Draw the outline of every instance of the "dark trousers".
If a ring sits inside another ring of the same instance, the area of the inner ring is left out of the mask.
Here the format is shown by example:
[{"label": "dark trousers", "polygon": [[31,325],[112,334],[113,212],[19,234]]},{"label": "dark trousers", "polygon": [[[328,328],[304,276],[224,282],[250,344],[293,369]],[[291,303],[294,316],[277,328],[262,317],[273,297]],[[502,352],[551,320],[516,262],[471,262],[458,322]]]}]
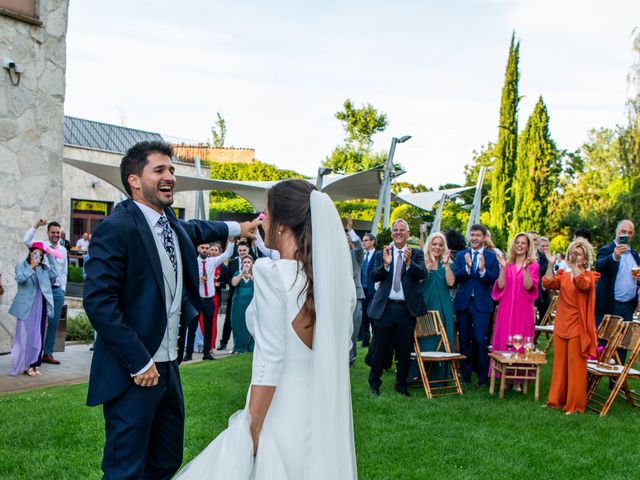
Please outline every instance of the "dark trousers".
[{"label": "dark trousers", "polygon": [[371,322],[367,314],[368,308],[371,298],[365,290],[365,297],[362,301],[362,318],[360,328],[358,334],[358,339],[362,341],[362,346],[365,347],[369,345],[371,336],[370,329],[371,331]]},{"label": "dark trousers", "polygon": [[372,365],[369,376],[369,383],[372,388],[379,388],[382,382],[381,378],[385,366],[386,354],[392,346],[395,350],[396,366],[396,386],[398,391],[407,391],[407,378],[411,353],[413,349],[413,335],[416,323],[416,319],[409,314],[405,303],[398,303],[388,300],[382,318],[373,321],[373,327],[376,345],[371,359]]},{"label": "dark trousers", "polygon": [[203,353],[205,356],[210,355],[212,344],[213,326],[215,305],[213,296],[212,298],[201,298],[203,330]]},{"label": "dark trousers", "polygon": [[187,334],[185,350],[186,355],[192,355],[194,350],[195,338],[196,334],[196,330],[198,327],[199,320],[199,316],[195,316],[195,317],[189,320],[187,328]]},{"label": "dark trousers", "polygon": [[228,297],[227,302],[227,306],[221,339],[221,346],[227,347],[226,346],[230,338],[232,329],[231,322],[231,312],[233,297],[236,288],[230,288]]},{"label": "dark trousers", "polygon": [[105,480],[126,480],[141,479],[158,480],[171,479],[182,463],[184,428],[184,412],[183,397],[177,361],[155,363],[159,373],[159,384],[154,387],[140,387],[133,383],[119,396],[103,405],[106,438],[103,457],[102,467]]},{"label": "dark trousers", "polygon": [[478,375],[479,382],[483,384],[487,382],[489,365],[488,358],[488,330],[491,313],[480,312],[478,311],[473,297],[471,297],[468,304],[467,309],[463,311],[457,310],[456,315],[458,322],[460,353],[466,356],[465,360],[461,362],[461,369],[463,381],[468,382],[474,369]]},{"label": "dark trousers", "polygon": [[536,299],[535,304],[538,310],[538,317],[536,323],[539,324],[546,314],[548,310],[550,305],[551,297],[549,290],[541,290],[538,299]]}]

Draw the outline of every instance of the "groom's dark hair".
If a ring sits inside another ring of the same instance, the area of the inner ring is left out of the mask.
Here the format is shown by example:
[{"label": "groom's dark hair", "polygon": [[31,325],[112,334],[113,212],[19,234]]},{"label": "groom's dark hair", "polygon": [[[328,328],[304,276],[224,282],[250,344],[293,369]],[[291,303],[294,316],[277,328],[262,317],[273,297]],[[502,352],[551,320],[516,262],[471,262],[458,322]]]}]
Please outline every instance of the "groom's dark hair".
[{"label": "groom's dark hair", "polygon": [[140,176],[145,166],[148,162],[148,156],[153,153],[160,153],[166,155],[171,158],[173,157],[173,151],[171,145],[162,141],[143,141],[132,146],[121,160],[120,169],[122,183],[128,195],[132,198],[132,192],[128,180],[129,175],[134,174]]}]

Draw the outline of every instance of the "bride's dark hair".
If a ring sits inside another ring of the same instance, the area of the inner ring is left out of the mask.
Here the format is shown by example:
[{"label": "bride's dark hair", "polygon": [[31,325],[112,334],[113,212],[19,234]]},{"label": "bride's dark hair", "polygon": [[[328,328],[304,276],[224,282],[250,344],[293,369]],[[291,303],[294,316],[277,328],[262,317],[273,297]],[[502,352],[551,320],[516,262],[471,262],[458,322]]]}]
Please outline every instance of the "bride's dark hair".
[{"label": "bride's dark hair", "polygon": [[305,180],[292,179],[279,182],[270,189],[267,194],[267,204],[271,222],[267,238],[267,243],[272,249],[277,241],[277,226],[285,226],[292,230],[296,242],[295,257],[302,264],[306,279],[306,284],[303,290],[306,294],[306,299],[302,308],[302,314],[309,314],[311,325],[315,320],[315,307],[313,293],[312,237],[312,228],[310,204],[311,192],[317,188]]}]

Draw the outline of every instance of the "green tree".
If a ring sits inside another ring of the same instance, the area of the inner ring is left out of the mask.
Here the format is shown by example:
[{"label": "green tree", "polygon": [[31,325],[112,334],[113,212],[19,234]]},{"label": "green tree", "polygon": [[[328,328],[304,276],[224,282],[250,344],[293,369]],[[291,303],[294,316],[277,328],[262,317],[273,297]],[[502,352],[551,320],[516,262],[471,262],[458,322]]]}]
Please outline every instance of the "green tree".
[{"label": "green tree", "polygon": [[213,127],[211,127],[211,131],[213,139],[213,146],[216,148],[223,148],[225,143],[226,135],[226,122],[219,112],[217,112],[217,119]]},{"label": "green tree", "polygon": [[490,203],[490,221],[493,229],[502,232],[506,232],[506,227],[509,223],[514,203],[511,188],[511,183],[515,175],[517,154],[518,116],[518,106],[520,99],[518,92],[519,76],[519,43],[515,40],[515,31],[512,35],[501,100],[498,140],[495,149],[495,168],[491,180]]},{"label": "green tree", "polygon": [[550,134],[549,127],[549,117],[547,109],[542,97],[540,97],[520,137],[518,148],[518,157],[516,173],[512,188],[514,203],[513,215],[510,225],[511,235],[521,231],[535,230],[541,232],[546,231],[549,203],[551,195],[558,185],[561,171],[560,154]]},{"label": "green tree", "polygon": [[345,144],[337,146],[329,157],[325,158],[324,166],[332,168],[335,173],[351,173],[368,169],[385,163],[386,154],[373,151],[373,135],[386,129],[388,122],[386,114],[380,113],[370,104],[366,104],[357,108],[349,98],[343,103],[343,110],[336,112],[335,117],[342,122],[345,133]]}]

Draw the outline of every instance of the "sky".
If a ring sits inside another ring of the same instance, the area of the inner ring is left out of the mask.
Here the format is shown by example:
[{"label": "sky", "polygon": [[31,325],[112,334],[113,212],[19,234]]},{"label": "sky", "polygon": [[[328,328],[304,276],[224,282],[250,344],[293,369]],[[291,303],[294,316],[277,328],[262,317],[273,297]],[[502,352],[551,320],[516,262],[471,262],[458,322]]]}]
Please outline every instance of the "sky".
[{"label": "sky", "polygon": [[313,176],[322,162],[345,139],[342,125],[334,116],[348,97],[357,105],[369,103],[388,116],[389,127],[374,137],[376,150],[387,151],[392,138],[410,134],[413,138],[397,147],[395,159],[408,172],[400,179],[436,188],[444,183],[464,183],[464,166],[471,163],[474,151],[497,139],[500,97],[512,31],[520,42],[520,90],[519,125],[522,130],[540,95],[545,99],[551,119],[551,134],[560,148],[575,150],[585,141],[590,128],[612,127],[625,121],[625,103],[628,93],[626,78],[634,61],[631,49],[632,30],[640,24],[640,0],[446,0],[325,0],[321,1],[193,0],[85,0],[69,2],[65,114],[200,141],[212,140],[210,131],[218,111],[227,122],[226,146],[254,148],[257,160]]}]

